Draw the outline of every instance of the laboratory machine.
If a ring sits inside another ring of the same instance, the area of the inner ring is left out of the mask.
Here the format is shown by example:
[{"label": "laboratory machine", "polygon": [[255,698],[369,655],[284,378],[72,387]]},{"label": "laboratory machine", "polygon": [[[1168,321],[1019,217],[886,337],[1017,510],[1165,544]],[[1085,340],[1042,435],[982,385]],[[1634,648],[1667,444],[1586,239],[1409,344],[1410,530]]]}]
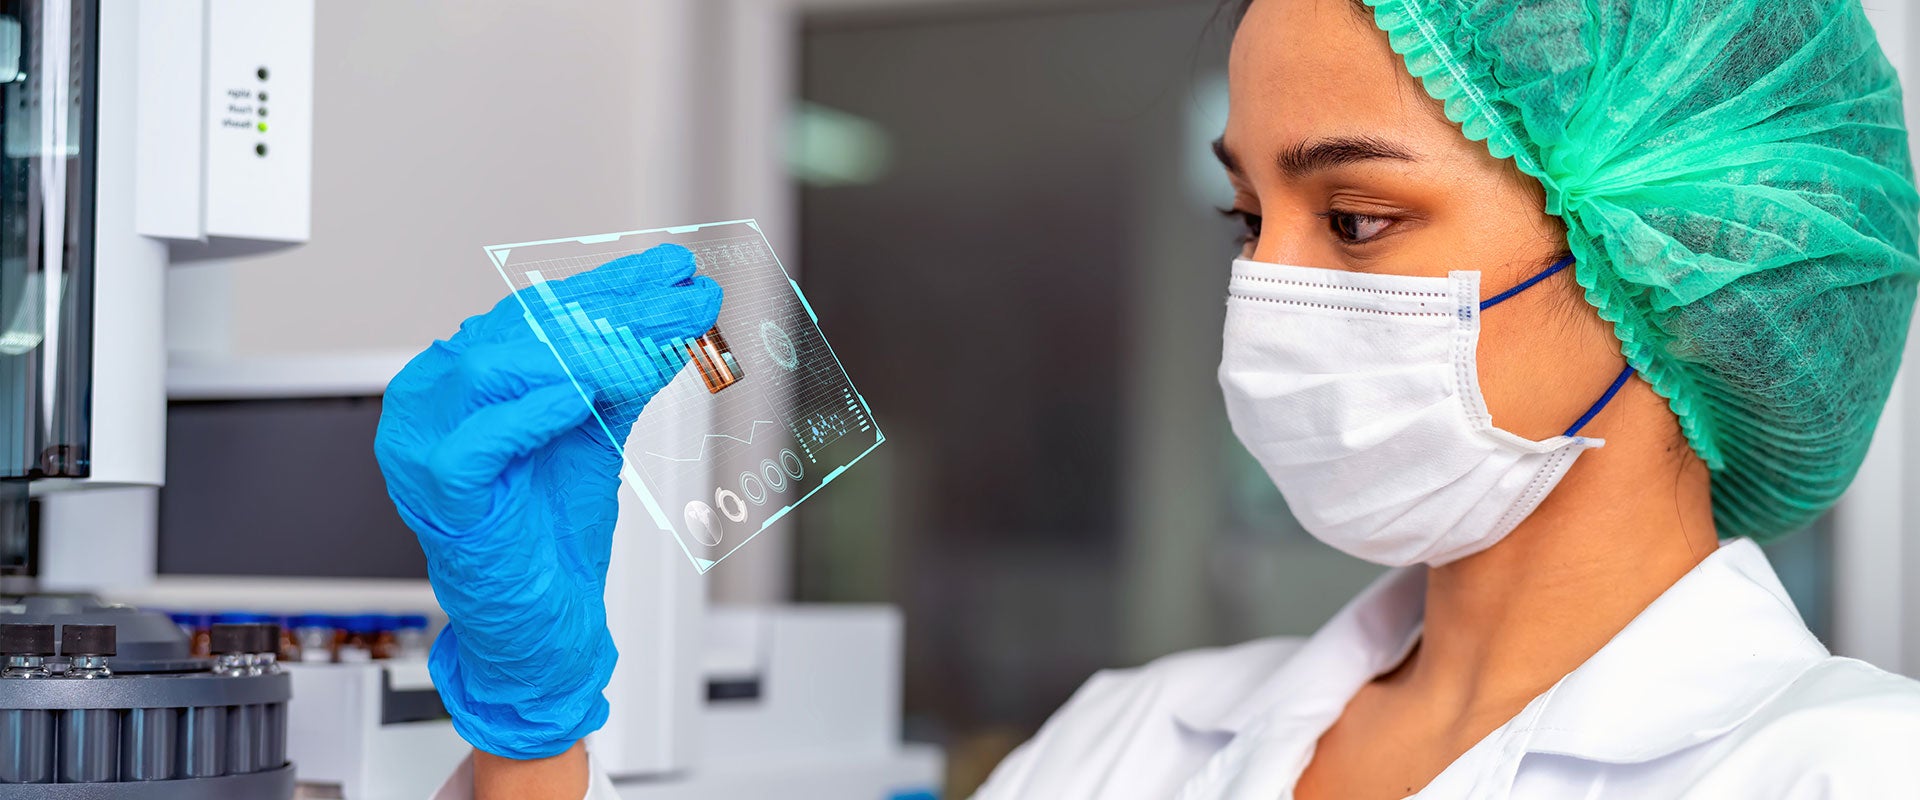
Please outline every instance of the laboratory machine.
[{"label": "laboratory machine", "polygon": [[[86,549],[106,542],[85,526],[62,530],[60,507],[163,481],[164,347],[160,301],[168,252],[161,235],[293,241],[305,237],[306,105],[311,95],[311,1],[138,3],[133,0],[12,0],[0,4],[0,577],[0,718],[0,798],[288,798],[295,790],[286,737],[291,682],[271,653],[279,634],[264,624],[215,625],[206,658],[193,655],[188,637],[165,616],[80,594],[49,594],[38,584],[44,540],[63,538]],[[265,121],[270,88],[275,117],[271,134]]]}]

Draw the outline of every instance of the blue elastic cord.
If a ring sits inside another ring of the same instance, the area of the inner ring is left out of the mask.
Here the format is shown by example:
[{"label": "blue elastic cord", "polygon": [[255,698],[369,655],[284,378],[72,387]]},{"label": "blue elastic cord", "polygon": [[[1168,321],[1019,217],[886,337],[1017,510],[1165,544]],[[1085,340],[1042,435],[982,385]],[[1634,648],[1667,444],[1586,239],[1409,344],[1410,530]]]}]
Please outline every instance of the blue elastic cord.
[{"label": "blue elastic cord", "polygon": [[1526,280],[1518,285],[1482,302],[1478,308],[1483,311],[1516,295],[1541,281],[1558,273],[1573,263],[1573,255],[1568,255],[1542,272]]},{"label": "blue elastic cord", "polygon": [[[1517,285],[1480,303],[1479,309],[1483,311],[1510,298],[1565,269],[1573,263],[1573,256],[1569,254],[1548,268]],[[1605,392],[1562,436],[1573,437],[1593,419],[1613,398],[1635,371],[1629,364],[1617,377]]]},{"label": "blue elastic cord", "polygon": [[1634,369],[1630,364],[1619,374],[1612,384],[1606,391],[1563,435],[1567,437],[1573,437],[1599,413],[1610,401],[1634,373]]}]

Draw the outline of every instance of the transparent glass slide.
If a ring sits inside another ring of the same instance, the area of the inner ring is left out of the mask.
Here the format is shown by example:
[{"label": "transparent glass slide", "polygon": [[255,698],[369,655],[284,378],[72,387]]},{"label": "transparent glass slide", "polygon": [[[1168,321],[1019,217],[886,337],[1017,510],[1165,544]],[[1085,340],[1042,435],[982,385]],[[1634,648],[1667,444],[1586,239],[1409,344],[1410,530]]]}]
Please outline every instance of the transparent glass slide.
[{"label": "transparent glass slide", "polygon": [[[698,570],[706,572],[885,441],[867,405],[826,340],[798,284],[787,275],[755,221],[741,221],[491,246],[486,251],[527,312],[527,319],[592,403],[602,431],[626,454],[622,480],[636,492],[653,523],[673,534]],[[657,341],[626,321],[647,319],[646,309],[624,307],[636,301],[620,291],[554,291],[559,282],[664,243],[681,244],[693,253],[699,274],[716,280],[724,292],[717,323],[701,336],[675,341]],[[617,434],[622,392],[589,388],[660,385],[666,385],[645,405],[625,442]]]}]

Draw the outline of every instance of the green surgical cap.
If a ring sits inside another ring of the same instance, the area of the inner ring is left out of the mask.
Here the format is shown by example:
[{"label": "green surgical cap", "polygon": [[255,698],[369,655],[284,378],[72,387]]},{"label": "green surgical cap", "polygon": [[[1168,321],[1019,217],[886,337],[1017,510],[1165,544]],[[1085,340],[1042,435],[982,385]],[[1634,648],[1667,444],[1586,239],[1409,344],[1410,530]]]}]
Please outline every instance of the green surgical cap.
[{"label": "green surgical cap", "polygon": [[1466,134],[1544,184],[1547,211],[1563,218],[1585,298],[1614,326],[1625,357],[1671,405],[1687,438],[1712,472],[1713,512],[1721,535],[1766,539],[1807,526],[1839,497],[1860,466],[1898,366],[1916,292],[1916,226],[1920,221],[1898,80],[1856,0],[1365,0],[1407,67]]}]

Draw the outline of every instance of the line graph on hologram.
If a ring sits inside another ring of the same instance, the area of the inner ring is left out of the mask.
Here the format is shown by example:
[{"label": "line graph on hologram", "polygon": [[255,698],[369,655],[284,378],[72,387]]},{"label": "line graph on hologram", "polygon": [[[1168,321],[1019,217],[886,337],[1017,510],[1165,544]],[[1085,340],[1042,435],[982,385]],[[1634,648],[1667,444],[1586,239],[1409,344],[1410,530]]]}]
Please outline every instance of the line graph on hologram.
[{"label": "line graph on hologram", "polygon": [[696,462],[704,460],[707,456],[708,445],[715,439],[731,440],[746,445],[752,445],[760,425],[778,425],[774,420],[754,420],[750,426],[747,438],[743,439],[729,434],[704,434],[700,447],[700,451],[691,457],[680,458],[650,451],[642,451],[647,455],[669,461],[682,462]]}]

